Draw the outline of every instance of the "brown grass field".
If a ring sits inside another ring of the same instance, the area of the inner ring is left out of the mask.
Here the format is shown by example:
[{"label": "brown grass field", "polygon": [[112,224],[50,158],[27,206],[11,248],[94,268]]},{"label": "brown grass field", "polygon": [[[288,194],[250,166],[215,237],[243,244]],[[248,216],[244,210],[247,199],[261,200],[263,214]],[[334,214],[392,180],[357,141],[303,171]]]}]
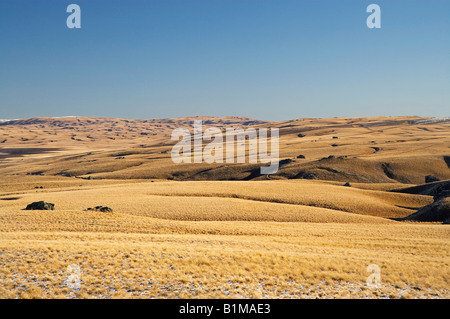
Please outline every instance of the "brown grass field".
[{"label": "brown grass field", "polygon": [[[303,119],[281,122],[268,122],[236,117],[213,118],[206,117],[144,120],[69,117],[65,118],[37,118],[0,122],[0,298],[450,298],[450,225],[439,222],[399,221],[433,202],[433,196],[390,191],[425,184],[425,175],[433,175],[442,181],[450,179],[450,121],[415,117],[390,117]],[[205,127],[278,127],[280,131],[280,159],[291,159],[275,175],[255,175],[261,164],[173,164],[170,155],[172,130],[177,127],[192,127],[192,119],[202,119]],[[379,265],[381,283],[376,287],[367,284],[367,267],[372,264]],[[43,200],[55,204],[55,211],[23,210],[29,203]],[[79,267],[79,288],[73,288],[68,282],[71,264]],[[99,212],[87,209],[99,205],[111,207],[114,212]]]}]

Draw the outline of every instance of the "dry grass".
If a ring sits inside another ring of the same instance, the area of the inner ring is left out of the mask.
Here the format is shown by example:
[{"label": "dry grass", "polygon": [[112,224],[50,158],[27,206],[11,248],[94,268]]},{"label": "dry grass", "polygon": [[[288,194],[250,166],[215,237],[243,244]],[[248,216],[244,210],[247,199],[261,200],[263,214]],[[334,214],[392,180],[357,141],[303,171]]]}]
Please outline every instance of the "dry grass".
[{"label": "dry grass", "polygon": [[[46,175],[65,173],[72,176],[117,179],[231,180],[260,177],[251,175],[251,171],[260,165],[215,164],[177,165],[171,161],[170,150],[175,142],[170,140],[172,129],[179,127],[192,128],[192,118],[156,120],[133,120],[88,118],[42,119],[14,122],[10,125],[0,125],[1,147],[5,149],[19,148],[25,150],[36,148],[53,148],[54,152],[45,152],[18,157],[5,157],[0,155],[0,175],[22,174],[41,172]],[[347,181],[365,183],[399,183],[416,184],[423,183],[425,175],[434,175],[442,179],[450,179],[450,171],[443,156],[449,156],[450,138],[449,123],[410,124],[422,119],[417,117],[372,117],[366,118],[304,119],[282,122],[256,122],[255,127],[280,128],[280,157],[292,159],[291,163],[282,166],[273,179],[299,179],[302,172],[314,174],[318,180]],[[223,130],[227,127],[235,127],[254,122],[247,118],[202,118],[205,127],[216,127]],[[296,159],[301,153],[306,159]],[[321,160],[331,155],[335,159]],[[302,133],[306,137],[299,138],[297,133]]]},{"label": "dry grass", "polygon": [[[0,127],[3,148],[55,148],[54,152],[44,152],[18,157],[0,157],[0,298],[378,298],[449,298],[450,258],[450,226],[434,223],[397,222],[388,218],[404,217],[433,201],[430,196],[395,193],[385,191],[421,183],[427,174],[450,179],[450,171],[444,159],[450,145],[448,124],[408,124],[414,117],[372,118],[304,119],[274,123],[253,123],[281,127],[280,155],[294,161],[283,166],[273,180],[237,181],[216,181],[223,179],[245,179],[256,165],[174,165],[170,159],[168,137],[173,128],[190,124],[186,118],[149,121],[79,118],[31,120]],[[381,266],[381,287],[373,288],[366,285],[368,264]],[[67,285],[68,265],[79,265],[81,289],[75,289]],[[26,204],[44,199],[55,204],[55,211],[25,211]],[[211,127],[237,126],[250,119],[232,118],[212,119]],[[301,171],[314,172],[318,180],[302,180],[294,177]],[[99,205],[110,206],[115,212],[105,213],[84,210]],[[60,172],[75,175],[80,178],[56,176]],[[352,187],[343,187],[343,181],[351,181]],[[296,159],[297,154],[304,154],[307,159]],[[302,139],[296,135],[300,132],[306,134]],[[334,159],[320,160],[334,154]],[[94,176],[94,180],[82,179],[88,176]]]},{"label": "dry grass", "polygon": [[[0,247],[1,279],[0,296],[4,298],[208,298],[310,298],[321,297],[344,298],[399,298],[406,295],[419,298],[448,297],[449,259],[449,230],[447,225],[406,223],[395,222],[383,218],[291,203],[285,204],[303,192],[294,189],[335,188],[347,190],[357,198],[362,194],[386,203],[405,200],[401,195],[388,193],[388,200],[379,195],[380,191],[350,189],[328,183],[275,181],[267,182],[161,182],[117,183],[97,181],[89,187],[45,188],[41,190],[16,191],[21,199],[0,201]],[[382,268],[382,287],[375,289],[366,286],[366,267],[374,262]],[[64,283],[68,276],[67,267],[73,263],[81,268],[81,290],[72,289]],[[41,198],[55,203],[56,211],[24,211],[25,204]],[[97,204],[106,204],[114,209],[113,213],[88,212],[82,210]],[[245,197],[256,196],[257,200],[235,198],[234,193]],[[267,196],[269,187],[276,191]],[[344,204],[342,195],[337,202]],[[191,196],[203,192],[201,197]]]},{"label": "dry grass", "polygon": [[[204,228],[233,228],[242,235],[159,234],[134,234],[90,232],[25,232],[3,233],[0,241],[3,284],[0,289],[0,296],[25,298],[68,297],[120,298],[124,297],[215,298],[260,298],[264,297],[281,298],[347,297],[399,297],[407,291],[415,297],[448,297],[449,262],[448,257],[448,230],[442,226],[408,225],[379,227],[374,225],[308,224],[267,224],[243,222],[238,225],[228,222],[217,223],[205,222]],[[378,289],[371,289],[364,284],[367,277],[366,266],[374,262],[381,267],[382,286]],[[68,276],[67,267],[73,263],[81,268],[81,289],[77,291],[68,288],[64,283]],[[290,236],[280,236],[273,233],[284,233],[286,227]],[[246,235],[249,229],[263,235]],[[265,234],[266,228],[271,228],[272,235]]]},{"label": "dry grass", "polygon": [[[368,215],[391,218],[408,216],[414,209],[428,204],[433,200],[428,196],[405,194],[345,187],[314,181],[252,181],[240,182],[236,181],[178,182],[145,182],[121,183],[111,186],[112,180],[102,184],[99,180],[91,184],[87,183],[82,186],[51,187],[52,181],[42,189],[33,189],[36,183],[20,184],[26,192],[22,192],[17,200],[3,200],[0,205],[5,208],[21,209],[25,207],[27,203],[43,199],[55,203],[60,210],[81,210],[98,205],[112,206],[121,213],[169,219],[212,220],[253,220],[339,222],[363,221],[376,220],[367,216],[354,216],[357,215]],[[20,192],[8,192],[8,198]]]}]

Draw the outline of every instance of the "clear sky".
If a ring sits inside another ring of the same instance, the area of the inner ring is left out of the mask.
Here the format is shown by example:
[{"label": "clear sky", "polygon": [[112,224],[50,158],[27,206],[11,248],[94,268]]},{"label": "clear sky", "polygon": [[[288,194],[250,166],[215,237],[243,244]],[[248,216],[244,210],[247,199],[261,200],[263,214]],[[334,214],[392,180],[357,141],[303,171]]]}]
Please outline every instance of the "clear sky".
[{"label": "clear sky", "polygon": [[[341,0],[107,0],[0,0],[0,120],[40,116],[101,116],[131,118],[161,118],[198,115],[222,116],[234,115],[266,120],[284,120],[305,117],[364,116],[387,115],[450,116],[450,0]],[[81,6],[81,29],[68,29],[66,8],[71,2]],[[381,6],[381,29],[368,29],[366,8],[371,2]]]}]

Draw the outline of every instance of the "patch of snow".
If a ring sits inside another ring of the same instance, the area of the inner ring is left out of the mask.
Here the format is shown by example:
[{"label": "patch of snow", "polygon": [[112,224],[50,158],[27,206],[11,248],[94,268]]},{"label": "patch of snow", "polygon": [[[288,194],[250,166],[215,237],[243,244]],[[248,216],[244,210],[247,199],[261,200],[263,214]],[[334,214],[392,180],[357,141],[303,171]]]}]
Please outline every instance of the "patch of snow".
[{"label": "patch of snow", "polygon": [[443,123],[450,123],[450,117],[436,117],[438,118],[426,119],[416,120],[414,124],[426,124]]}]

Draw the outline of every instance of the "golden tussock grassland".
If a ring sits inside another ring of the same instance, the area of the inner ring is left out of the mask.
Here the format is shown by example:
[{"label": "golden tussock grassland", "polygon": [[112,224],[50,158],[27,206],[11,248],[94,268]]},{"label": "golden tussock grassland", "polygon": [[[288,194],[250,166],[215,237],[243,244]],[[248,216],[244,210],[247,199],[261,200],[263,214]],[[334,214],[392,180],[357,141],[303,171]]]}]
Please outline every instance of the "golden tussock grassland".
[{"label": "golden tussock grassland", "polygon": [[[450,226],[441,223],[397,221],[433,202],[433,196],[388,191],[423,184],[424,175],[434,175],[442,180],[450,178],[447,157],[450,144],[448,123],[414,124],[420,118],[371,118],[309,119],[272,123],[231,117],[226,118],[210,118],[211,125],[221,128],[246,124],[261,127],[269,124],[280,127],[280,157],[293,159],[273,176],[257,176],[247,181],[255,165],[186,164],[179,166],[171,163],[167,138],[174,127],[191,124],[188,118],[140,121],[95,118],[31,119],[0,126],[0,137],[6,141],[0,150],[0,298],[450,298]],[[366,282],[370,273],[366,268],[373,263],[379,266],[381,283],[375,288]],[[23,210],[29,203],[41,200],[55,204],[55,211]],[[113,212],[86,210],[99,205],[111,207]],[[301,178],[300,172],[313,173],[314,179]],[[297,154],[304,154],[306,159],[298,159]]]}]

